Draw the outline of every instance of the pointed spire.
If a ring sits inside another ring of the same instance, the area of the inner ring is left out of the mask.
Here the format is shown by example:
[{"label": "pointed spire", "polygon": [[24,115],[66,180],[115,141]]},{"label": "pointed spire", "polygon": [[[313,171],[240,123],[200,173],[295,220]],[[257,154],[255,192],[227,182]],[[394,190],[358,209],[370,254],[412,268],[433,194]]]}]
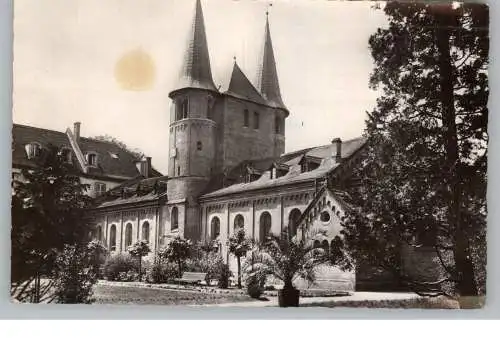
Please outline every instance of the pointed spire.
[{"label": "pointed spire", "polygon": [[265,40],[264,39],[263,57],[262,62],[259,68],[258,77],[258,83],[257,87],[261,94],[266,99],[268,104],[274,107],[281,108],[287,110],[282,100],[280,90],[276,66],[269,27],[268,12],[266,11]]},{"label": "pointed spire", "polygon": [[178,90],[184,88],[196,88],[212,90],[216,91],[217,90],[214,84],[211,71],[209,55],[202,9],[200,0],[196,0],[195,13],[185,55],[183,62],[183,66],[181,70],[179,81],[175,89]]},{"label": "pointed spire", "polygon": [[238,65],[234,57],[234,63],[231,77],[228,88],[226,93],[233,96],[251,101],[262,104],[266,104],[266,102],[256,88],[252,84],[251,82],[246,76]]}]

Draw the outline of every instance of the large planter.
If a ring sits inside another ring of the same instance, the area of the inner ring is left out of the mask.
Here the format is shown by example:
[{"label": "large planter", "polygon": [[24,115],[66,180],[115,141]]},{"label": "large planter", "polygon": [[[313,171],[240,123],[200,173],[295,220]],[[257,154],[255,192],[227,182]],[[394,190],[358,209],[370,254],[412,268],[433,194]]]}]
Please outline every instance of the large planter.
[{"label": "large planter", "polygon": [[278,301],[279,307],[298,307],[299,305],[299,301],[300,291],[294,288],[284,288],[278,291]]}]

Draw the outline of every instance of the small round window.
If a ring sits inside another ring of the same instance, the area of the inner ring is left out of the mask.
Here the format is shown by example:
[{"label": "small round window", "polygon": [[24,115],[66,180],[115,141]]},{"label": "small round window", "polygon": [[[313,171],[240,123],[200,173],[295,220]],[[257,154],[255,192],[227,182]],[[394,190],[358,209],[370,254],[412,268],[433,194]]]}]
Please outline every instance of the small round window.
[{"label": "small round window", "polygon": [[330,220],[330,213],[329,215],[328,211],[323,211],[322,213],[321,211],[320,218],[322,222],[329,222]]}]

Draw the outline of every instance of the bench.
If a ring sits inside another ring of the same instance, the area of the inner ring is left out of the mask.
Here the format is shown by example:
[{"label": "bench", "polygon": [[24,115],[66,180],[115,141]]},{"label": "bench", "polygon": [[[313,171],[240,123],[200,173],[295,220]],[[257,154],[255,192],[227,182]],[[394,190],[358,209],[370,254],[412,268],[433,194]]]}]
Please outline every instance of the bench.
[{"label": "bench", "polygon": [[178,282],[180,283],[193,284],[199,284],[206,279],[206,273],[194,272],[184,272],[182,276],[182,278],[178,278],[174,280]]}]

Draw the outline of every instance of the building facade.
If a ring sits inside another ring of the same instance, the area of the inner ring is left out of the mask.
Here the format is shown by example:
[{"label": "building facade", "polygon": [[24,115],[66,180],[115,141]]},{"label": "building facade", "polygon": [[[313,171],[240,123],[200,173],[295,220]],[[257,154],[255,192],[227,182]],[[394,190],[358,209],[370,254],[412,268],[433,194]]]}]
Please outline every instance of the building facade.
[{"label": "building facade", "polygon": [[[213,83],[201,2],[197,0],[192,27],[177,85],[168,95],[172,100],[169,129],[169,164],[167,176],[129,180],[115,187],[100,198],[100,203],[93,213],[96,229],[95,234],[112,252],[121,252],[138,239],[148,240],[153,251],[167,243],[171,237],[180,236],[194,240],[219,240],[222,257],[235,269],[235,261],[228,253],[227,240],[238,228],[244,228],[248,236],[261,241],[270,233],[278,234],[286,228],[294,234],[306,237],[317,245],[329,250],[333,240],[340,233],[340,219],[348,205],[347,196],[340,188],[352,182],[351,169],[360,159],[365,143],[362,137],[345,141],[336,138],[329,144],[285,154],[285,120],[290,115],[281,95],[269,21],[266,15],[263,49],[257,82],[254,86],[235,61],[227,90],[221,90]],[[325,267],[319,280],[335,281],[335,288],[353,290],[355,283],[354,272],[342,272],[335,267]],[[315,237],[309,236],[316,228],[322,231]],[[303,224],[306,233],[300,233]]]},{"label": "building facade", "polygon": [[129,151],[112,142],[83,137],[80,135],[81,123],[75,122],[72,131],[69,127],[65,132],[57,131],[16,124],[12,127],[12,180],[23,180],[22,173],[23,168],[29,170],[37,167],[37,160],[49,146],[54,146],[59,150],[66,163],[70,164],[80,178],[81,183],[88,185],[87,194],[92,197],[98,197],[122,183],[138,177],[161,176],[151,165],[151,158],[147,157],[139,158]]}]

